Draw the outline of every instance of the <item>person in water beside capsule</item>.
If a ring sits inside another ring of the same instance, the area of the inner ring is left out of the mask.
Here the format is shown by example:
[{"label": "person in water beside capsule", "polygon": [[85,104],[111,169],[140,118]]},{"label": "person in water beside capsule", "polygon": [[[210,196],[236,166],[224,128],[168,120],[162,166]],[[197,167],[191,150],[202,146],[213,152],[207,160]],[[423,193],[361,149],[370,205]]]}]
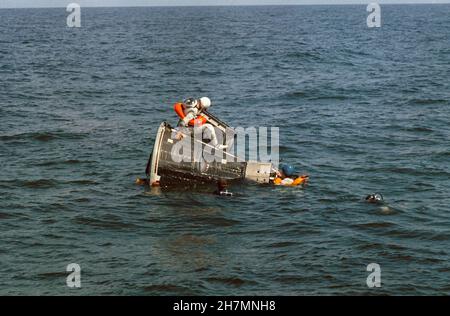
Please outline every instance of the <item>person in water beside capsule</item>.
[{"label": "person in water beside capsule", "polygon": [[384,198],[383,198],[382,194],[378,193],[374,193],[366,196],[365,200],[367,203],[378,204],[382,203],[384,202]]},{"label": "person in water beside capsule", "polygon": [[375,205],[373,206],[379,207],[379,212],[384,215],[393,214],[399,211],[401,209],[399,208],[393,207],[386,202],[382,194],[380,193],[374,193],[367,195],[363,200],[367,203]]},{"label": "person in water beside capsule", "polygon": [[135,184],[137,185],[141,185],[142,186],[146,185],[148,186],[149,184],[149,180],[145,178],[138,178],[135,180]]},{"label": "person in water beside capsule", "polygon": [[217,190],[213,192],[213,194],[221,196],[233,196],[233,193],[228,191],[228,184],[226,180],[222,179],[220,179],[217,183]]},{"label": "person in water beside capsule", "polygon": [[273,182],[275,185],[290,186],[297,186],[301,185],[305,186],[309,180],[309,176],[305,175],[299,176],[296,172],[294,167],[290,165],[283,165],[280,170],[276,171],[276,176]]}]

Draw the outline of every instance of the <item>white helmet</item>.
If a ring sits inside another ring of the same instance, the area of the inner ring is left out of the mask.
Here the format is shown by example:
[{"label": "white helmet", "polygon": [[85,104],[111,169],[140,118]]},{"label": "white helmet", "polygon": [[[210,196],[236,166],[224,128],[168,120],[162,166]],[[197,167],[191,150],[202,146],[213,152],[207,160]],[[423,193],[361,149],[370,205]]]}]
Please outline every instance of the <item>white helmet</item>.
[{"label": "white helmet", "polygon": [[185,100],[184,99],[183,103],[187,108],[191,108],[196,107],[198,103],[196,99],[192,98],[189,98]]},{"label": "white helmet", "polygon": [[207,109],[211,106],[211,100],[207,97],[204,97],[200,98],[200,101],[202,108]]}]

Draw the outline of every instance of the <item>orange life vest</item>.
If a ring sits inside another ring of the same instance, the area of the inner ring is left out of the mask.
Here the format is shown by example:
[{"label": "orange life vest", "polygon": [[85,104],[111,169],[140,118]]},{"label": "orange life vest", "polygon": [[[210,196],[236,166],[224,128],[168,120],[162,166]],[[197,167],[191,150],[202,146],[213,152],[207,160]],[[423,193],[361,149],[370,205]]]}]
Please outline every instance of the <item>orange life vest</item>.
[{"label": "orange life vest", "polygon": [[[184,103],[177,103],[174,105],[174,109],[177,114],[180,118],[182,121],[186,116],[184,112],[185,108],[183,104]],[[207,121],[205,117],[201,115],[197,115],[197,117],[196,118],[189,121],[188,125],[191,126],[197,125],[200,126],[206,123]]]},{"label": "orange life vest", "polygon": [[307,179],[307,177],[305,176],[300,176],[293,180],[293,182],[288,184],[283,183],[283,179],[279,177],[275,178],[274,183],[276,185],[294,186],[296,186],[301,185],[306,183]]}]

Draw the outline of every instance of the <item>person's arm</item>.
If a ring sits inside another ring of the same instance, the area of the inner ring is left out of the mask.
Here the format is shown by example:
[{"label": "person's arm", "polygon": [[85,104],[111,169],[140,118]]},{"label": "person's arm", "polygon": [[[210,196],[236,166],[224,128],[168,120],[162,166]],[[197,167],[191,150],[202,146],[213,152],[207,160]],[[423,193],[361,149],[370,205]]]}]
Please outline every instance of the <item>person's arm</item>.
[{"label": "person's arm", "polygon": [[182,125],[184,126],[188,126],[190,121],[196,119],[198,114],[198,112],[196,108],[189,108],[188,110],[187,108],[187,113],[185,113],[184,112],[185,116],[182,120]]},{"label": "person's arm", "polygon": [[175,103],[174,106],[174,110],[180,118],[181,119],[183,119],[185,117],[183,105],[182,103]]},{"label": "person's arm", "polygon": [[183,127],[188,125],[189,121],[190,121],[195,118],[195,114],[191,111],[186,115],[184,111],[183,104],[181,103],[176,103],[174,106],[174,110],[180,118],[181,120],[180,125],[183,126]]},{"label": "person's arm", "polygon": [[182,122],[183,126],[187,126],[191,120],[196,118],[196,116],[193,112],[189,112],[182,120]]}]

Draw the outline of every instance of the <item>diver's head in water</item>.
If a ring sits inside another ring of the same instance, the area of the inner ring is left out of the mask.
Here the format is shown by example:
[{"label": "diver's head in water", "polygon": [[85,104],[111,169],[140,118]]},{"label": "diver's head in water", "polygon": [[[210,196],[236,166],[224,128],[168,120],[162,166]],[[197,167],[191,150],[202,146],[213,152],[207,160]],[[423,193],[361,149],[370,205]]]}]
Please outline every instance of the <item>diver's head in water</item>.
[{"label": "diver's head in water", "polygon": [[229,192],[228,193],[227,187],[228,189],[228,184],[226,180],[222,179],[221,179],[216,183],[218,184],[217,191],[214,192],[214,194],[224,196],[233,196],[233,193]]},{"label": "diver's head in water", "polygon": [[384,201],[383,196],[379,193],[374,193],[367,196],[366,195],[365,201],[369,203],[380,203]]},{"label": "diver's head in water", "polygon": [[144,178],[137,178],[135,182],[138,185],[149,185],[149,180]]},{"label": "diver's head in water", "polygon": [[221,191],[226,191],[228,187],[228,184],[226,180],[222,179],[221,178],[218,182],[218,189],[219,193]]},{"label": "diver's head in water", "polygon": [[283,165],[281,168],[280,173],[281,177],[291,177],[295,175],[295,168],[291,165]]}]

